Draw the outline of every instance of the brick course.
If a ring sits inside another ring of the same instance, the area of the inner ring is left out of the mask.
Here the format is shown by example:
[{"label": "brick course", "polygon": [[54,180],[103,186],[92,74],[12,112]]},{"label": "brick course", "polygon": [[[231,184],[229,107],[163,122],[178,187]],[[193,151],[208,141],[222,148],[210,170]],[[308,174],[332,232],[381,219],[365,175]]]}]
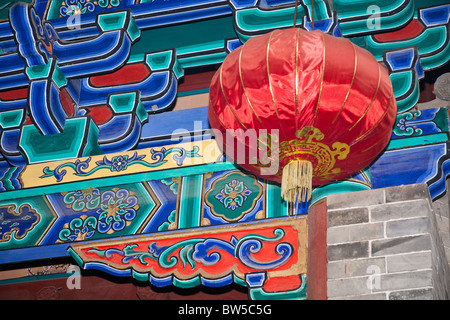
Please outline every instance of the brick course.
[{"label": "brick course", "polygon": [[[447,258],[448,248],[443,244],[450,244],[450,237],[446,237],[445,231],[449,231],[448,220],[448,207],[442,205],[437,209],[432,209],[438,205],[432,203],[426,184],[411,185],[343,194],[335,194],[327,197],[327,299],[380,299],[384,300],[437,299],[449,299],[450,279],[450,269]],[[438,216],[435,211],[441,211]]]}]

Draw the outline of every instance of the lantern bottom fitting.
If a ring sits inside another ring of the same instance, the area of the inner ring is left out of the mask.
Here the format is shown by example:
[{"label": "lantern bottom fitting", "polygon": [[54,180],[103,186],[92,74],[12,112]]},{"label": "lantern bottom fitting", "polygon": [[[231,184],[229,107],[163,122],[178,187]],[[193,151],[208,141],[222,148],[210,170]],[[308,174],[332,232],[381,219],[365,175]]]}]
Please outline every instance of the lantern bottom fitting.
[{"label": "lantern bottom fitting", "polygon": [[312,190],[312,181],[313,167],[311,162],[307,160],[293,160],[286,164],[283,169],[282,177],[281,190],[281,194],[284,200],[290,203],[294,203],[301,200],[303,202],[306,200],[310,201]]}]

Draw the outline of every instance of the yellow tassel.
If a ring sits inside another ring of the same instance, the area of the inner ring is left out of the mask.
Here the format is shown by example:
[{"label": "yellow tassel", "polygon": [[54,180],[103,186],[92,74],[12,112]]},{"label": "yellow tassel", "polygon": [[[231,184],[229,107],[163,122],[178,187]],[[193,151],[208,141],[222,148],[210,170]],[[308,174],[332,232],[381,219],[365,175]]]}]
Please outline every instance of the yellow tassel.
[{"label": "yellow tassel", "polygon": [[285,165],[283,169],[281,189],[281,194],[284,200],[290,203],[295,203],[298,196],[298,201],[310,200],[311,196],[312,188],[312,175],[313,171],[312,162],[305,160],[294,160]]}]

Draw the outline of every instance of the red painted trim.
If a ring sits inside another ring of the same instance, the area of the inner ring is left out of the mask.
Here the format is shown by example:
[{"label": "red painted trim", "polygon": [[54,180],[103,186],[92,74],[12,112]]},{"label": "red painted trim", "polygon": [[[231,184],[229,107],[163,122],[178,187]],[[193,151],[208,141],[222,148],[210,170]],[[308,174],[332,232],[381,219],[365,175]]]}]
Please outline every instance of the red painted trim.
[{"label": "red painted trim", "polygon": [[292,275],[290,276],[282,277],[268,278],[265,282],[263,287],[266,292],[280,292],[291,291],[299,288],[302,284],[302,283],[301,279],[299,275]]},{"label": "red painted trim", "polygon": [[310,208],[307,216],[308,234],[308,256],[307,277],[308,281],[307,290],[307,300],[327,300],[327,241],[326,237],[327,231],[327,204],[326,199],[321,200]]},{"label": "red painted trim", "polygon": [[424,26],[417,20],[413,20],[403,28],[396,31],[377,34],[373,36],[377,41],[382,42],[394,42],[417,37],[424,29]]},{"label": "red painted trim", "polygon": [[207,88],[209,88],[212,78],[214,75],[216,71],[212,71],[208,72],[205,72],[196,74],[186,75],[184,76],[184,80],[179,84],[178,88],[178,92],[182,92],[202,89]]},{"label": "red painted trim", "polygon": [[114,72],[104,75],[94,76],[89,79],[91,84],[95,87],[104,87],[120,85],[128,84],[133,83],[138,83],[142,81],[149,76],[150,72],[146,65],[143,63],[137,63],[133,64],[129,64],[124,66],[118,70]]},{"label": "red painted trim", "polygon": [[98,106],[94,106],[92,107],[87,107],[88,113],[92,118],[94,122],[98,125],[98,124],[102,124],[108,121],[112,118],[113,114],[110,108],[106,105],[102,105]]},{"label": "red painted trim", "polygon": [[66,114],[68,118],[74,117],[75,109],[74,103],[70,95],[67,91],[66,88],[62,88],[59,94],[61,103]]},{"label": "red painted trim", "polygon": [[28,90],[28,88],[22,88],[20,89],[16,89],[4,91],[0,92],[0,100],[6,101],[10,101],[15,100],[27,98]]}]

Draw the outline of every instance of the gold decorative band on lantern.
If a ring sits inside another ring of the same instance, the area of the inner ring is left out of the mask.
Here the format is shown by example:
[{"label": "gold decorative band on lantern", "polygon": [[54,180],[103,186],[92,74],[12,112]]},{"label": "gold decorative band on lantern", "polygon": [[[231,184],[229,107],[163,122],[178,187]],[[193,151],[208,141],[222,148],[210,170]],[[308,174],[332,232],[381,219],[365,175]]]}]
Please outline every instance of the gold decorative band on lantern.
[{"label": "gold decorative band on lantern", "polygon": [[288,141],[282,141],[279,146],[279,159],[281,164],[285,162],[288,163],[293,160],[304,160],[310,162],[313,167],[313,173],[314,179],[323,180],[332,178],[340,173],[340,168],[335,167],[337,160],[345,160],[350,151],[350,148],[347,144],[339,142],[335,142],[330,146],[320,142],[324,139],[324,136],[318,128],[310,127],[304,127],[296,131],[295,135],[297,139],[295,139]]},{"label": "gold decorative band on lantern", "polygon": [[313,167],[311,162],[307,160],[292,160],[284,166],[282,176],[281,190],[281,194],[284,200],[290,203],[294,203],[301,200],[303,202],[311,198],[312,188],[312,181]]}]

